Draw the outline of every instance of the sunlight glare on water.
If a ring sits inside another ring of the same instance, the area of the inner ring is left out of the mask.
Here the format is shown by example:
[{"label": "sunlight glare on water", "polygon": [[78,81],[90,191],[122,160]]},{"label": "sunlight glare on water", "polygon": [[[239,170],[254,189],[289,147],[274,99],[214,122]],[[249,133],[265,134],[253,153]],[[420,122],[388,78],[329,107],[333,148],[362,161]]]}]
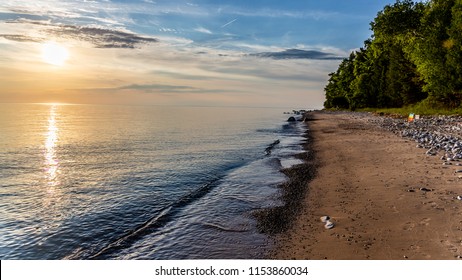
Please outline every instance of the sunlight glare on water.
[{"label": "sunlight glare on water", "polygon": [[56,146],[58,139],[58,130],[56,118],[57,116],[57,105],[50,106],[50,111],[48,121],[48,130],[46,135],[45,148],[45,165],[46,177],[48,181],[49,190],[52,191],[52,187],[59,185],[58,172],[59,164],[56,153]]}]

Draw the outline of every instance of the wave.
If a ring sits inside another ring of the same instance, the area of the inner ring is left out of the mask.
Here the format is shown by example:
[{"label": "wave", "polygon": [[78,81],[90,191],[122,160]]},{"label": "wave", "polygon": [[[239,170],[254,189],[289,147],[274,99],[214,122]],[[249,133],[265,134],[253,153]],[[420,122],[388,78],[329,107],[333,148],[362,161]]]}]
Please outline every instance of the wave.
[{"label": "wave", "polygon": [[215,229],[222,231],[229,232],[246,232],[250,230],[243,228],[230,228],[220,225],[213,223],[203,222],[205,223],[201,223],[201,225],[207,227]]},{"label": "wave", "polygon": [[[234,170],[241,166],[250,164],[248,162],[244,163],[240,162],[239,163],[229,164],[221,175],[214,175],[209,178],[208,182],[186,195],[164,207],[153,216],[129,230],[106,243],[102,248],[100,246],[91,248],[78,248],[64,259],[107,259],[116,255],[120,251],[128,248],[141,239],[150,234],[154,233],[176,219],[178,215],[184,208],[202,198],[209,193],[215,187],[220,185],[221,181],[230,170]],[[205,227],[225,232],[248,232],[250,229],[242,228],[236,228],[228,227],[218,224],[205,222],[200,224]],[[267,157],[263,156],[259,159],[266,158],[267,164],[278,170],[281,168],[280,157]],[[280,140],[277,139],[266,147],[264,151],[266,156],[270,155],[278,145],[282,145]]]},{"label": "wave", "polygon": [[164,226],[173,219],[175,215],[188,205],[203,197],[213,189],[221,178],[220,177],[216,177],[192,192],[182,197],[176,201],[165,207],[158,213],[143,223],[130,230],[124,234],[115,238],[105,246],[97,251],[93,252],[79,248],[70,255],[67,256],[63,259],[103,259],[107,255],[130,246],[134,242],[138,240],[143,236],[148,234]]}]

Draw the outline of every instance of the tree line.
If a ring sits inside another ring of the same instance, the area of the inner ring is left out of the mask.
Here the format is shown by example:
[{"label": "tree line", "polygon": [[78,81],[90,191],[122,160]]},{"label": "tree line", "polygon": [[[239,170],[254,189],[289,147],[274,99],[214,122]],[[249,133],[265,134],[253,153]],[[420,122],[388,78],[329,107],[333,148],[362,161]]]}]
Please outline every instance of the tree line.
[{"label": "tree line", "polygon": [[336,72],[330,73],[328,83],[325,87],[326,100],[324,104],[324,108],[339,108],[355,110],[361,108],[395,108],[413,105],[420,103],[426,106],[450,109],[462,107],[462,0],[430,0],[423,3],[409,0],[398,1],[394,4],[385,6],[371,23],[372,36],[364,42],[364,46],[358,50],[353,52],[341,62]]}]

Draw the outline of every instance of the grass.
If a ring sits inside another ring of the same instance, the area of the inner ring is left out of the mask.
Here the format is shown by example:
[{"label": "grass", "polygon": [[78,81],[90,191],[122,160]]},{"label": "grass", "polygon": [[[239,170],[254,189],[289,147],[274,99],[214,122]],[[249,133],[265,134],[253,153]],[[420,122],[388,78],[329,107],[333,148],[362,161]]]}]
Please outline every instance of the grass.
[{"label": "grass", "polygon": [[404,117],[412,113],[419,115],[462,115],[462,108],[449,109],[436,106],[432,106],[429,104],[423,102],[413,105],[400,108],[369,108],[359,109],[356,111],[370,112],[381,113],[389,115],[399,115]]}]

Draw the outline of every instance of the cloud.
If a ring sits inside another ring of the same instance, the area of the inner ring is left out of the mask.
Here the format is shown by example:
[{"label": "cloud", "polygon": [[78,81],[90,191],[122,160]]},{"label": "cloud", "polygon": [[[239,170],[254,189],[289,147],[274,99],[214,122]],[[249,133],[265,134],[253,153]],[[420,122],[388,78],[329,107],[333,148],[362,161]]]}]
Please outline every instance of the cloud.
[{"label": "cloud", "polygon": [[229,14],[248,17],[256,17],[279,18],[292,18],[303,19],[326,20],[339,17],[341,15],[336,12],[332,12],[317,10],[319,11],[301,11],[287,10],[266,8],[253,10],[249,9],[243,9],[235,7],[227,7],[226,9],[222,9],[220,12],[225,14]]},{"label": "cloud", "polygon": [[13,34],[0,34],[0,38],[1,37],[8,40],[20,42],[31,42],[38,43],[46,41],[46,39],[44,38],[34,37],[25,35]]},{"label": "cloud", "polygon": [[118,90],[133,90],[145,92],[158,92],[169,93],[176,92],[197,92],[201,91],[201,89],[189,86],[168,85],[158,84],[132,84],[130,85],[123,86],[115,88]]},{"label": "cloud", "polygon": [[197,74],[183,73],[178,71],[174,71],[156,70],[157,71],[152,71],[152,73],[159,76],[160,75],[168,77],[175,77],[175,79],[182,80],[201,81],[205,81],[214,79],[214,77],[210,75],[207,74],[209,73]]},{"label": "cloud", "polygon": [[320,51],[312,50],[288,49],[287,50],[276,52],[264,52],[252,54],[248,55],[257,57],[266,58],[270,58],[279,60],[280,59],[304,59],[327,60],[340,60],[344,57],[335,56],[334,54]]},{"label": "cloud", "polygon": [[194,30],[201,33],[208,34],[213,34],[212,31],[209,30],[203,27],[197,27],[199,28],[195,28]]},{"label": "cloud", "polygon": [[182,96],[190,94],[193,94],[197,96],[201,95],[226,93],[233,92],[240,92],[236,89],[227,89],[203,88],[184,85],[153,84],[146,83],[148,84],[132,84],[116,87],[106,87],[84,88],[77,88],[69,89],[70,91],[84,93],[90,93],[111,94],[117,93],[140,94],[145,94],[155,96]]},{"label": "cloud", "polygon": [[134,48],[137,44],[158,42],[158,39],[140,36],[136,34],[124,31],[100,28],[92,27],[86,27],[71,25],[63,25],[49,31],[51,33],[60,37],[71,38],[77,39],[90,42],[97,48]]},{"label": "cloud", "polygon": [[97,48],[134,48],[140,44],[160,42],[157,38],[141,36],[128,31],[122,30],[99,27],[57,24],[50,23],[49,21],[36,21],[24,19],[13,20],[6,23],[15,24],[33,25],[43,27],[40,33],[44,33],[45,37],[36,37],[19,34],[0,34],[0,36],[8,40],[23,42],[41,42],[46,41],[46,37],[53,36],[68,39],[74,39],[89,42]]}]

